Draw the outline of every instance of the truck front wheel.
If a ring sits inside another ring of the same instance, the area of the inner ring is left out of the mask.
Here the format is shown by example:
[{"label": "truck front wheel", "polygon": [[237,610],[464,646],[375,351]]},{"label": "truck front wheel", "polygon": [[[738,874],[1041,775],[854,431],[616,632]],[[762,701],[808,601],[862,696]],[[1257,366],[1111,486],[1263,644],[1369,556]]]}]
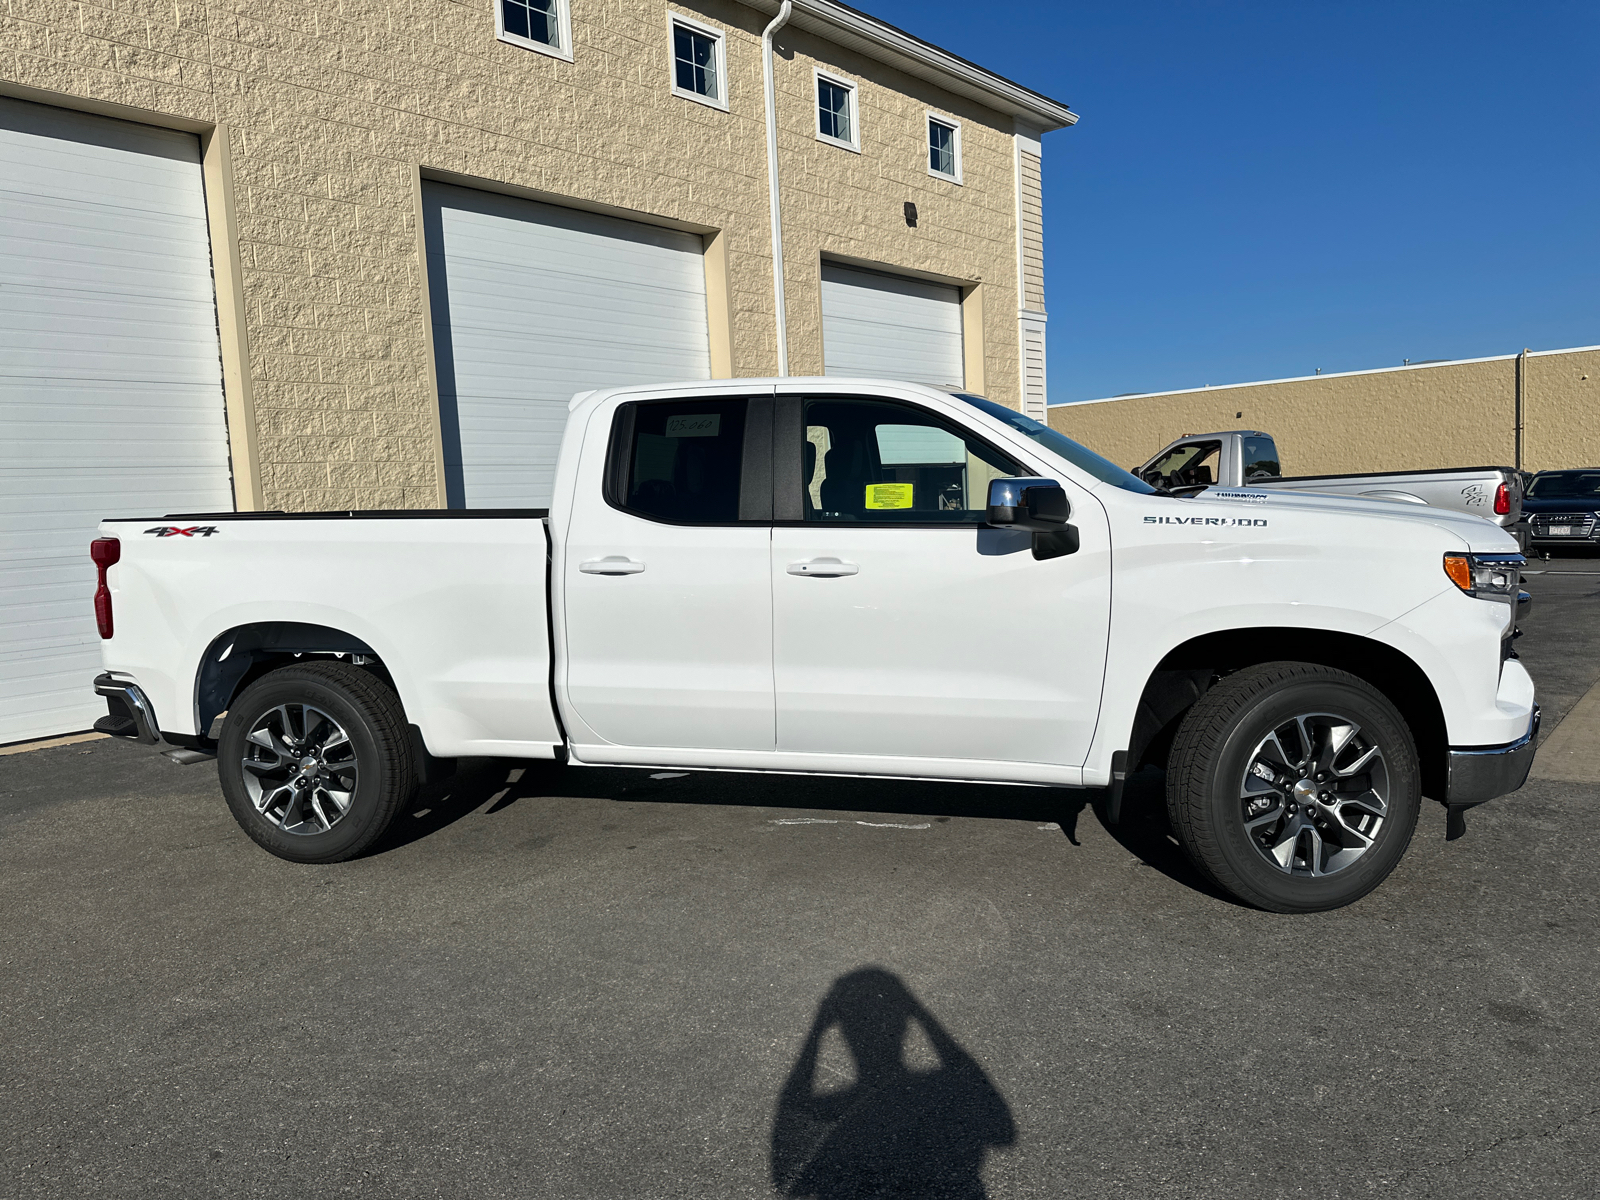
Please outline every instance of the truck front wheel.
[{"label": "truck front wheel", "polygon": [[1346,906],[1375,888],[1389,875],[1410,843],[1420,808],[1420,773],[1414,741],[1400,713],[1383,695],[1355,675],[1314,664],[1275,662],[1247,668],[1223,679],[1191,708],[1174,738],[1167,774],[1167,809],[1182,846],[1200,870],[1233,896],[1269,911],[1298,914]]},{"label": "truck front wheel", "polygon": [[253,682],[231,705],[218,746],[219,776],[228,805],[238,823],[252,839],[275,856],[299,863],[331,863],[353,858],[369,847],[385,830],[402,804],[416,792],[417,780],[403,711],[396,694],[372,673],[342,663],[318,662],[278,669]]}]

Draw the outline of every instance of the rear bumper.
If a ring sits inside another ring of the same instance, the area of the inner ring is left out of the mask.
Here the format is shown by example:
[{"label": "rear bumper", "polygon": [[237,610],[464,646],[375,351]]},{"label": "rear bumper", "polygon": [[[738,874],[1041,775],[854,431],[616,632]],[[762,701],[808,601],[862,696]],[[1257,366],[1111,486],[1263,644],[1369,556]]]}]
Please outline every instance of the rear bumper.
[{"label": "rear bumper", "polygon": [[1540,710],[1535,704],[1527,733],[1515,741],[1501,746],[1453,748],[1448,751],[1448,777],[1447,804],[1458,807],[1472,806],[1518,790],[1526,781],[1534,758],[1536,738],[1540,723]]},{"label": "rear bumper", "polygon": [[108,715],[94,724],[97,731],[128,738],[152,745],[160,744],[162,739],[153,707],[142,689],[136,684],[105,673],[95,678],[95,692],[107,700]]}]

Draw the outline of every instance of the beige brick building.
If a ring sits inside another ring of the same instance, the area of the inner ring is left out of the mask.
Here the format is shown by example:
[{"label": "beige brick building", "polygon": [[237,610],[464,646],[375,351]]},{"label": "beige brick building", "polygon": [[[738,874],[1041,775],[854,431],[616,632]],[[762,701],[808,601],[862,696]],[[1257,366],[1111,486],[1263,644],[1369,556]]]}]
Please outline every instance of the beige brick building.
[{"label": "beige brick building", "polygon": [[1245,427],[1273,434],[1287,474],[1324,474],[1440,468],[1473,465],[1510,465],[1533,471],[1600,465],[1600,347],[1582,347],[1147,394],[1051,406],[1049,424],[1123,466],[1136,468],[1169,442],[1191,434]]},{"label": "beige brick building", "polygon": [[[31,393],[1,414],[14,436],[16,492],[39,491],[54,458],[88,453],[63,441],[50,405],[78,404],[142,506],[200,506],[207,489],[175,499],[159,483],[225,458],[237,508],[427,507],[472,501],[474,456],[517,436],[494,425],[540,352],[538,326],[572,318],[575,297],[604,295],[618,315],[561,344],[589,369],[548,388],[630,382],[646,370],[662,321],[625,317],[644,272],[690,252],[683,362],[709,377],[767,376],[779,371],[762,32],[780,10],[776,2],[625,0],[419,0],[399,8],[366,0],[13,0],[0,20],[0,126],[17,172],[57,181],[16,201],[22,246],[54,244],[55,213],[109,206],[111,218],[77,222],[67,257],[96,280],[181,260],[153,242],[187,220],[207,248],[215,291],[216,381],[183,379],[197,398],[181,434],[160,441],[161,379],[95,357],[109,346],[60,317],[23,346],[50,403]],[[877,286],[955,321],[935,353],[955,356],[960,385],[1044,415],[1041,135],[1077,120],[1064,106],[829,0],[798,0],[773,38],[777,175],[790,374],[820,374],[849,364],[850,303],[830,313],[826,274],[848,301]],[[545,270],[543,242],[511,243],[497,277],[493,230],[528,228],[571,245],[615,244],[627,253],[604,282],[587,287],[578,253],[552,311],[533,295],[521,331],[490,330],[494,298],[528,288],[517,253]],[[98,230],[124,227],[119,201],[158,163],[177,172],[149,194],[178,196],[192,165],[193,196],[132,202],[124,241],[107,248]],[[137,333],[137,312],[120,314],[128,349],[176,362],[160,321]],[[97,378],[144,397],[137,423],[92,386]],[[512,390],[487,405],[464,379],[510,375]],[[196,302],[190,282],[152,290],[153,304]],[[96,373],[78,390],[56,385],[92,357]],[[487,230],[491,249],[457,260],[454,248]],[[194,307],[196,355],[205,360],[202,307]],[[163,444],[191,446],[192,458],[163,459]],[[135,504],[131,494],[105,492],[99,506]],[[449,491],[449,473],[465,474],[466,498]],[[680,360],[667,355],[656,370],[672,376]]]}]

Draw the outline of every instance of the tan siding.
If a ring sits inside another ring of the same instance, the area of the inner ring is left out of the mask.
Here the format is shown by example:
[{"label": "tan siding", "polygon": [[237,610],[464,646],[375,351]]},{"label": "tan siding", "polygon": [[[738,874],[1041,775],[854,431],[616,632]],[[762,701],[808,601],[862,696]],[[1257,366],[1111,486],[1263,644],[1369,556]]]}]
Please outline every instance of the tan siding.
[{"label": "tan siding", "polygon": [[[439,490],[413,180],[421,167],[721,231],[726,277],[727,367],[736,375],[768,374],[776,369],[759,40],[767,16],[729,0],[705,0],[682,9],[727,29],[729,113],[670,96],[665,7],[646,0],[573,0],[573,63],[496,42],[491,0],[416,0],[402,11],[374,0],[220,0],[174,4],[32,0],[1,15],[0,79],[54,93],[230,128],[240,269],[264,504],[285,509],[436,505]],[[982,359],[994,395],[1019,394],[1012,120],[801,32],[779,34],[780,141],[793,370],[821,372],[819,259],[828,253],[985,286]],[[811,66],[818,62],[859,80],[863,154],[855,155],[815,140]],[[927,176],[925,111],[931,107],[963,121],[964,187]],[[919,205],[919,227],[905,227],[904,201]]]},{"label": "tan siding", "polygon": [[[1294,380],[1055,407],[1050,410],[1050,425],[1126,467],[1137,466],[1168,442],[1188,434],[1243,427],[1271,432],[1280,448],[1285,473],[1306,474],[1417,469],[1471,465],[1512,465],[1515,454],[1516,361],[1513,357],[1397,370]],[[1587,350],[1529,356],[1525,392],[1524,468],[1534,470],[1600,465],[1600,351]]]}]

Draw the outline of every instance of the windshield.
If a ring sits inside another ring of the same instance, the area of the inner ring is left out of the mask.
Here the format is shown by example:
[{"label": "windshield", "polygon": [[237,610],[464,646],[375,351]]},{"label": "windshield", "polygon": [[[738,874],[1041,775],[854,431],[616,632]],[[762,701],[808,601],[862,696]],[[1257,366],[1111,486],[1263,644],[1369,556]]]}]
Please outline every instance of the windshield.
[{"label": "windshield", "polygon": [[1600,472],[1582,471],[1540,473],[1534,479],[1528,493],[1531,497],[1545,499],[1583,498],[1600,497]]},{"label": "windshield", "polygon": [[1098,480],[1132,492],[1152,494],[1157,490],[1130,473],[1052,429],[1022,414],[987,399],[963,393],[952,393],[956,398],[966,402],[1023,434]]}]

